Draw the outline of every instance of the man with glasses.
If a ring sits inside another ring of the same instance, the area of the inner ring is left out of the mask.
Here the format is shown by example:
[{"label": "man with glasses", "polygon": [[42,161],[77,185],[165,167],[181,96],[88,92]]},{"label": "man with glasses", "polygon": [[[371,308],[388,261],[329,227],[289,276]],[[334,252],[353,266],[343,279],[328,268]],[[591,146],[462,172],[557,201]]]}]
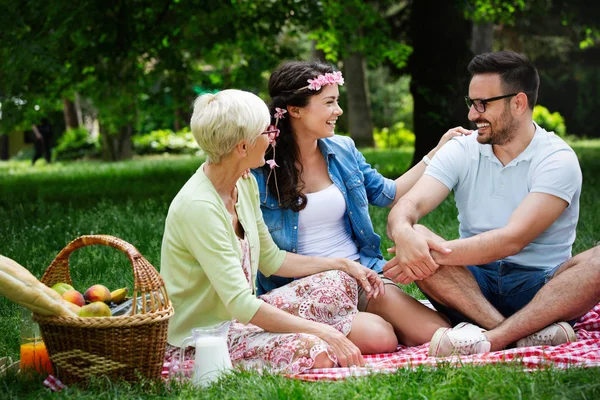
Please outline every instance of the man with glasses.
[{"label": "man with glasses", "polygon": [[[466,103],[469,109],[468,118],[477,125],[477,134],[453,139],[438,152],[419,181],[389,212],[387,234],[395,243],[396,256],[384,266],[384,276],[403,284],[415,282],[436,308],[450,319],[454,328],[439,328],[431,339],[429,356],[443,356],[501,350],[508,346],[556,345],[577,340],[572,326],[576,320],[600,301],[600,245],[571,258],[572,245],[576,236],[582,175],[576,154],[561,138],[543,129],[532,120],[532,112],[537,99],[539,80],[537,68],[524,56],[509,50],[476,55],[468,66],[471,77]],[[439,205],[449,194],[453,190],[458,212],[460,239],[447,241],[416,222]]]}]

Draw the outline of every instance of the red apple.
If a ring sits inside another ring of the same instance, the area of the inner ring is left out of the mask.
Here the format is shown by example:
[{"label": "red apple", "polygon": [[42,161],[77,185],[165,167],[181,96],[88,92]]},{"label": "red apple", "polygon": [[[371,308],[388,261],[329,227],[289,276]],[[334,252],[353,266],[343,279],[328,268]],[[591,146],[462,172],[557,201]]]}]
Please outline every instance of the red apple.
[{"label": "red apple", "polygon": [[102,302],[109,302],[111,299],[111,293],[108,288],[101,284],[97,284],[90,287],[85,291],[84,296],[86,302],[91,303],[99,301]]},{"label": "red apple", "polygon": [[85,301],[84,296],[78,291],[73,289],[71,290],[67,290],[63,293],[62,298],[71,303],[75,304],[81,307],[85,305]]}]

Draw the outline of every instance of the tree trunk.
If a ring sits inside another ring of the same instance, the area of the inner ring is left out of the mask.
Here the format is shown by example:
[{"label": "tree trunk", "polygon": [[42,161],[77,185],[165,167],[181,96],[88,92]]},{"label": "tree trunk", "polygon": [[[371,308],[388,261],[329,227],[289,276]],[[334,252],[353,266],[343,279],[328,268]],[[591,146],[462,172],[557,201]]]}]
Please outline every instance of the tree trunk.
[{"label": "tree trunk", "polygon": [[[78,123],[80,126],[84,124],[82,106],[82,101],[80,96],[77,91],[76,93],[75,91],[75,99],[74,104],[75,102],[75,108],[77,116]],[[93,113],[96,114],[96,112]]]},{"label": "tree trunk", "polygon": [[133,125],[130,123],[123,127],[122,126],[121,132],[119,136],[119,145],[118,143],[119,151],[119,160],[127,160],[132,158],[133,152],[132,136],[133,132]]},{"label": "tree trunk", "polygon": [[460,2],[425,0],[413,1],[410,29],[413,50],[408,65],[411,76],[410,88],[414,103],[414,131],[416,138],[412,165],[418,163],[438,142],[441,136],[449,129],[456,126],[469,126],[466,107],[463,98],[468,92],[469,75],[466,68],[472,57],[470,49],[471,22],[464,19],[462,9],[455,4]]},{"label": "tree trunk", "polygon": [[75,105],[76,104],[69,99],[63,97],[63,109],[65,124],[65,129],[74,129],[79,127],[79,122]]},{"label": "tree trunk", "polygon": [[474,55],[491,52],[493,47],[494,29],[494,23],[490,22],[479,24],[473,24],[472,28],[472,32],[471,49]]},{"label": "tree trunk", "polygon": [[5,161],[9,159],[9,138],[8,134],[1,134],[0,132],[0,160],[1,160]]},{"label": "tree trunk", "polygon": [[104,161],[117,161],[117,152],[115,148],[115,144],[113,139],[111,135],[105,129],[104,125],[100,124],[99,134],[100,134],[102,146],[102,157]]},{"label": "tree trunk", "polygon": [[344,61],[345,83],[347,96],[349,132],[358,147],[371,147],[374,145],[373,134],[373,125],[371,113],[371,107],[366,76],[366,65],[364,57],[361,52],[352,52]]}]

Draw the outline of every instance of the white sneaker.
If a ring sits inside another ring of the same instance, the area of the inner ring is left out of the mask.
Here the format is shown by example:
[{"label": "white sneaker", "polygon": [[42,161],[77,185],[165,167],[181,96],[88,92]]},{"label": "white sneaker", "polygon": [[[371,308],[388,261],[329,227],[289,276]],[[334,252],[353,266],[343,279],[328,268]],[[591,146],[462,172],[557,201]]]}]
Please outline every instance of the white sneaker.
[{"label": "white sneaker", "polygon": [[467,355],[481,353],[490,351],[490,344],[484,334],[485,330],[475,325],[469,323],[463,322],[452,328],[439,328],[434,334],[429,347],[428,355],[435,357],[444,357],[454,355]]},{"label": "white sneaker", "polygon": [[516,342],[516,347],[541,346],[541,345],[552,346],[556,346],[561,344],[573,342],[577,341],[577,338],[571,325],[566,322],[559,322],[551,325]]}]

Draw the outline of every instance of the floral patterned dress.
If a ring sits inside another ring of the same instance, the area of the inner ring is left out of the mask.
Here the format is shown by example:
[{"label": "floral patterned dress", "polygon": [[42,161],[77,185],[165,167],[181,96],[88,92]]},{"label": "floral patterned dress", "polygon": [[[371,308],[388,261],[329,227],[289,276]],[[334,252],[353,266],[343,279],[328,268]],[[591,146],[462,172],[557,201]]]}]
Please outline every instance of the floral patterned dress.
[{"label": "floral patterned dress", "polygon": [[[272,333],[252,324],[243,324],[234,319],[228,331],[228,343],[232,364],[242,368],[264,370],[281,373],[300,373],[312,368],[316,357],[323,352],[336,364],[337,359],[331,348],[326,342],[314,335],[302,333]],[[262,300],[281,310],[305,319],[330,325],[346,335],[350,332],[353,320],[357,312],[357,281],[342,271],[327,271],[296,280],[261,296]],[[253,287],[253,278],[251,274],[250,251],[247,239],[239,239],[242,250],[242,267],[249,284]],[[172,362],[174,355],[179,353],[179,348],[167,344],[166,362]],[[186,359],[194,359],[194,347],[186,348]]]}]

